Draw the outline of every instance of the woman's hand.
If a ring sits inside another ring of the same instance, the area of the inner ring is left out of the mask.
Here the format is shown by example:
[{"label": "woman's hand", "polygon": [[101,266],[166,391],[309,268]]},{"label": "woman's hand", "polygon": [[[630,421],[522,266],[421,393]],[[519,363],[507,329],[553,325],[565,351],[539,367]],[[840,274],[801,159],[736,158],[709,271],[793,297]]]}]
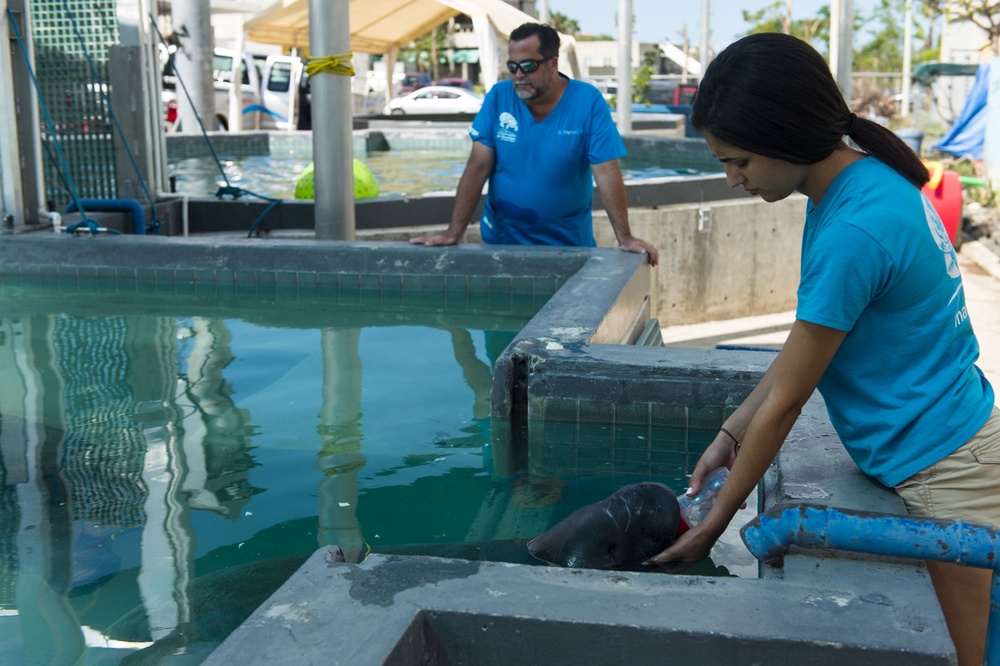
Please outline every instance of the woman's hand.
[{"label": "woman's hand", "polygon": [[649,559],[648,562],[671,573],[679,573],[694,565],[710,555],[711,550],[719,535],[712,533],[703,523],[690,529],[680,536],[675,543],[659,554]]},{"label": "woman's hand", "polygon": [[702,455],[691,474],[689,481],[690,494],[694,495],[700,491],[704,478],[717,468],[724,467],[731,469],[736,457],[736,451],[732,441],[729,437],[720,431]]},{"label": "woman's hand", "polygon": [[[704,522],[691,528],[679,537],[675,543],[659,554],[649,559],[649,563],[653,564],[673,573],[679,573],[700,561],[709,555],[713,546],[725,529],[730,520],[724,520],[721,528],[712,524],[720,520],[718,511],[710,511]],[[730,437],[721,431],[704,452],[692,473],[689,484],[691,494],[697,494],[700,490],[705,477],[711,472],[721,467],[731,468],[736,458],[736,450]]]}]

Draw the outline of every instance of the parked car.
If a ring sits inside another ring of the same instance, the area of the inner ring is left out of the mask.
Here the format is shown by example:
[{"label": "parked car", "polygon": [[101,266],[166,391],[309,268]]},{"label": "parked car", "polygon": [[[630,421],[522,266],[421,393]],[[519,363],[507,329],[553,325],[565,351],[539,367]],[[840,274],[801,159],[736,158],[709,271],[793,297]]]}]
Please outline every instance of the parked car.
[{"label": "parked car", "polygon": [[447,77],[439,79],[435,84],[436,86],[456,87],[461,88],[471,92],[475,92],[472,82],[466,79],[451,77]]},{"label": "parked car", "polygon": [[[213,55],[213,82],[215,101],[215,118],[202,119],[208,130],[227,130],[231,124],[229,116],[229,94],[232,87],[232,74],[234,59],[241,57],[242,129],[296,129],[298,124],[297,113],[300,80],[305,78],[303,61],[296,56],[243,53],[242,56],[229,49],[215,48]],[[168,132],[177,131],[197,131],[198,128],[181,128],[178,120],[177,105],[178,93],[183,94],[177,83],[176,75],[167,54],[160,51],[163,62],[163,86],[162,99]]]},{"label": "parked car", "polygon": [[429,86],[403,96],[392,99],[382,112],[386,115],[462,114],[474,114],[479,112],[483,102],[483,98],[477,94],[461,88],[442,86]]},{"label": "parked car", "polygon": [[399,90],[396,96],[402,96],[422,88],[433,85],[429,74],[422,72],[407,72],[404,76]]},{"label": "parked car", "polygon": [[692,104],[694,96],[697,91],[697,86],[692,84],[680,84],[674,81],[653,79],[650,83],[650,87],[643,97],[641,102],[646,104],[675,106]]}]

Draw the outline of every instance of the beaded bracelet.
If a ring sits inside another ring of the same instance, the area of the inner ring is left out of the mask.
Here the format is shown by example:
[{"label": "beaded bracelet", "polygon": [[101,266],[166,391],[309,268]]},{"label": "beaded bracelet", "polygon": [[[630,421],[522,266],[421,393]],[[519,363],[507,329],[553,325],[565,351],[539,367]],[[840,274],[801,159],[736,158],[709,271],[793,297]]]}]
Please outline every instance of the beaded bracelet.
[{"label": "beaded bracelet", "polygon": [[724,427],[720,427],[720,431],[726,435],[733,440],[734,444],[734,452],[738,455],[741,445],[735,436]]}]

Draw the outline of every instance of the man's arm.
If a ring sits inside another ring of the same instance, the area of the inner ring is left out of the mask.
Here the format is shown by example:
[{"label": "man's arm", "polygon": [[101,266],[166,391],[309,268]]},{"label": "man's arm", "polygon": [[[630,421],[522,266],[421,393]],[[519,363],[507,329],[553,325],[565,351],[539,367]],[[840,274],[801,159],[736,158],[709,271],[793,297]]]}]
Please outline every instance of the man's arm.
[{"label": "man's arm", "polygon": [[457,187],[453,210],[448,229],[443,232],[411,238],[410,243],[432,246],[451,245],[458,243],[469,225],[473,213],[480,200],[483,188],[494,167],[494,150],[478,141],[474,141],[466,166]]},{"label": "man's arm", "polygon": [[623,179],[617,158],[599,164],[591,165],[597,187],[610,220],[614,232],[620,246],[627,251],[647,254],[648,260],[651,266],[656,266],[658,262],[658,251],[652,244],[631,235],[628,219],[627,198]]}]

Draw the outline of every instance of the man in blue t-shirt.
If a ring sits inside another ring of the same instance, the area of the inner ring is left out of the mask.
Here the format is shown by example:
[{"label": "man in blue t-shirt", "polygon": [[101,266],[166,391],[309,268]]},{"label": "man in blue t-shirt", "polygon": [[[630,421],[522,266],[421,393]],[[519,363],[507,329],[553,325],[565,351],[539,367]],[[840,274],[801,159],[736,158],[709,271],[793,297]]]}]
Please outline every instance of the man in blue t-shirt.
[{"label": "man in blue t-shirt", "polygon": [[489,186],[480,226],[484,243],[596,247],[591,212],[595,180],[620,247],[628,251],[646,254],[650,264],[656,266],[659,254],[653,245],[632,235],[629,227],[626,192],[618,161],[625,153],[624,144],[613,123],[606,102],[594,86],[562,76],[558,70],[559,35],[551,26],[528,22],[511,32],[507,66],[513,77],[492,87],[469,133],[474,141],[466,167],[458,185],[452,217],[447,231],[411,239],[412,243],[433,246],[456,244],[463,237],[488,178]]}]

